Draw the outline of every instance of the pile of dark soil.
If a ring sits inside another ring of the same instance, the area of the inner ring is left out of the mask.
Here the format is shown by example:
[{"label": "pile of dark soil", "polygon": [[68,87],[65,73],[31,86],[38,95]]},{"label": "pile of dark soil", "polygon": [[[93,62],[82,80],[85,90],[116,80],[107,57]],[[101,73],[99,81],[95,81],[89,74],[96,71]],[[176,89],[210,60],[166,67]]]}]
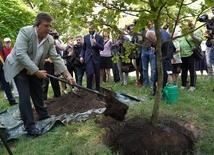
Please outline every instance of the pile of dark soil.
[{"label": "pile of dark soil", "polygon": [[93,93],[88,92],[80,89],[76,91],[77,95],[74,93],[70,92],[59,97],[51,99],[46,100],[45,103],[47,107],[48,113],[51,115],[55,115],[57,116],[65,113],[67,114],[76,113],[80,113],[85,112],[92,109],[104,108],[106,104],[99,100],[97,100],[97,95]]},{"label": "pile of dark soil", "polygon": [[[122,121],[118,121],[110,117],[104,117],[101,119],[96,119],[95,122],[99,123],[100,127],[109,129],[107,134],[103,136],[103,140],[106,145],[112,148],[112,151],[117,152],[117,151],[124,155],[152,155],[171,154],[175,155],[186,154],[194,154],[193,144],[194,138],[190,138],[187,134],[183,134],[180,132],[166,125],[161,123],[158,127],[153,127],[150,123],[150,121],[144,118],[133,118],[129,120]],[[68,95],[63,95],[57,98],[51,99],[45,101],[49,114],[54,115],[60,115],[66,113],[68,114],[73,113],[78,113],[87,111],[91,109],[104,108],[105,104],[101,101],[97,100],[97,95],[84,90],[78,90],[77,93],[80,97],[72,93],[66,94]]]}]

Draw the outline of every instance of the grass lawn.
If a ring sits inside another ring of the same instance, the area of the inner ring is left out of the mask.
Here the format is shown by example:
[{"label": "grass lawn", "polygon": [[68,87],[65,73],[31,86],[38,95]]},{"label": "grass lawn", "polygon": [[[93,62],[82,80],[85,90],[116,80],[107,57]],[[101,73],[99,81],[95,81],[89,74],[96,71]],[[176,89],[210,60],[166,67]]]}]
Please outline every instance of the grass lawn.
[{"label": "grass lawn", "polygon": [[[34,139],[27,139],[23,137],[18,140],[8,143],[14,155],[112,155],[111,149],[104,145],[100,137],[105,134],[107,129],[102,129],[94,122],[94,118],[85,122],[75,123],[65,126],[59,126],[39,137]],[[179,90],[179,100],[172,104],[167,104],[161,100],[159,116],[170,116],[192,122],[195,125],[200,127],[202,131],[200,139],[195,145],[199,155],[212,155],[214,152],[214,117],[213,113],[214,107],[214,92],[212,91],[214,87],[213,81],[209,79],[207,75],[198,75],[196,89],[194,92],[188,92],[187,89]],[[113,91],[117,92],[121,92],[143,98],[148,98],[148,101],[133,105],[131,105],[126,116],[126,120],[136,116],[144,116],[149,118],[151,116],[154,102],[153,97],[149,96],[152,90],[148,87],[139,88],[135,86],[135,77],[129,77],[128,86],[122,87],[118,84],[113,84]],[[4,98],[4,93],[0,90],[0,111],[6,108],[10,105]],[[0,155],[6,155],[8,154],[3,144],[0,142]],[[95,119],[100,119],[105,116],[100,115]],[[49,96],[52,96],[52,92],[50,87],[49,92]],[[107,88],[107,83],[102,86]]]}]

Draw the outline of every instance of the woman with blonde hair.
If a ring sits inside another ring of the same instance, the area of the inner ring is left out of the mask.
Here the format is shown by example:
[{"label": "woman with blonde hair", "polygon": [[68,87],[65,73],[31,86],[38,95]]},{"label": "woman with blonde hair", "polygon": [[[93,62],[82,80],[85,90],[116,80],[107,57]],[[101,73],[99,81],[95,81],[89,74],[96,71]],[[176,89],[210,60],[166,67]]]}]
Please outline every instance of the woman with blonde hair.
[{"label": "woman with blonde hair", "polygon": [[100,79],[100,84],[101,86],[103,82],[103,78],[106,73],[107,81],[108,81],[108,85],[111,89],[111,75],[110,70],[112,67],[112,59],[111,61],[112,55],[111,50],[112,44],[112,40],[110,38],[108,33],[107,32],[103,32],[104,48],[104,50],[100,52],[101,60],[100,77],[101,81]]}]

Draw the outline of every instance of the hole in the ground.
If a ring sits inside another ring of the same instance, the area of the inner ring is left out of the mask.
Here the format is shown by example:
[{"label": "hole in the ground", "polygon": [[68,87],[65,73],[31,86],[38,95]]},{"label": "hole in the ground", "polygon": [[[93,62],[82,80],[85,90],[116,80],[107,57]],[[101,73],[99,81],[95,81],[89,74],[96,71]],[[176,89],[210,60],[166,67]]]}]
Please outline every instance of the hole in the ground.
[{"label": "hole in the ground", "polygon": [[105,127],[109,127],[110,129],[108,133],[103,137],[104,143],[110,147],[114,152],[118,152],[123,155],[167,155],[171,154],[176,155],[195,154],[196,152],[194,148],[194,144],[197,140],[201,131],[199,127],[194,126],[193,124],[189,122],[165,117],[160,119],[158,127],[153,127],[148,119],[137,117],[126,121],[117,123],[110,118],[106,118],[100,123]]}]

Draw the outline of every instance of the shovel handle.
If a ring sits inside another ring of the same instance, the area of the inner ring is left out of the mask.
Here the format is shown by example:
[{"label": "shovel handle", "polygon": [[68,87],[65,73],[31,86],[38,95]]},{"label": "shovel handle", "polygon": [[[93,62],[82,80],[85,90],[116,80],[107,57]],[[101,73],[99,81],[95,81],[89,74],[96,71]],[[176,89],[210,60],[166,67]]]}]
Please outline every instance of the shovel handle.
[{"label": "shovel handle", "polygon": [[77,87],[77,88],[85,90],[90,92],[95,93],[99,95],[104,96],[102,94],[98,92],[88,88],[78,85],[69,83],[67,80],[60,78],[57,77],[53,75],[49,74],[45,75],[50,78],[52,78],[67,84],[73,87]]},{"label": "shovel handle", "polygon": [[13,155],[13,154],[8,144],[2,135],[0,133],[0,138],[3,143],[9,154],[9,155]]}]

